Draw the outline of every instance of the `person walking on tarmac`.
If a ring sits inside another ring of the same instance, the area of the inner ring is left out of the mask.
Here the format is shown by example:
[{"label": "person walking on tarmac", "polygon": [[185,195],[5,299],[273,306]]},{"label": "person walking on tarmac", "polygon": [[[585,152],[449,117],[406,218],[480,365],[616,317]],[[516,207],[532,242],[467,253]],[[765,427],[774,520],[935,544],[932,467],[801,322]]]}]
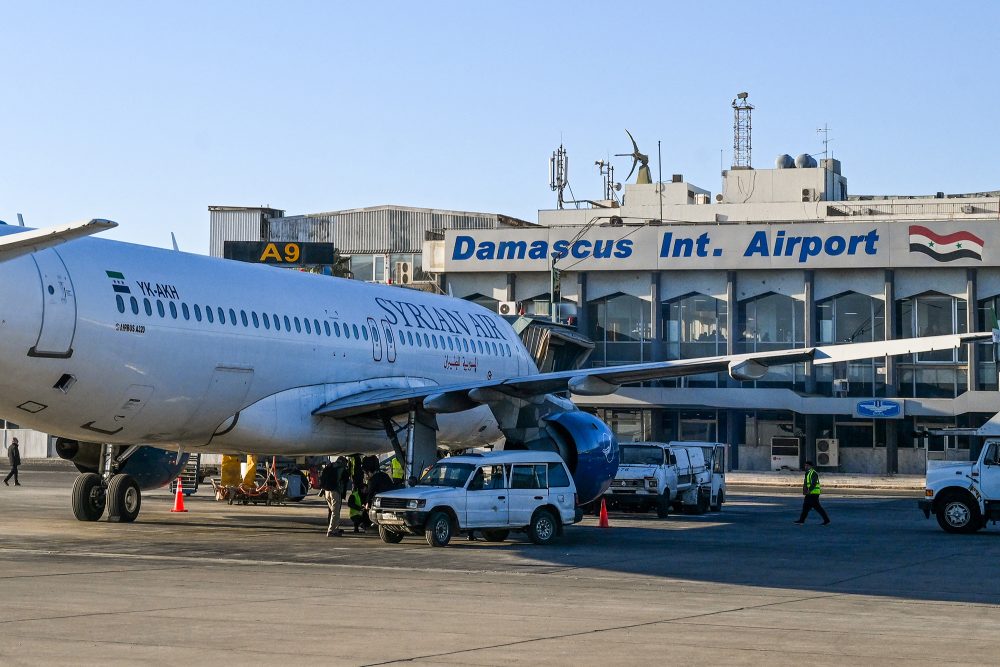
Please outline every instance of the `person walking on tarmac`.
[{"label": "person walking on tarmac", "polygon": [[18,475],[18,468],[21,463],[18,438],[14,437],[7,449],[7,453],[11,470],[3,480],[5,485],[9,487],[9,480],[13,477],[15,486],[20,486]]},{"label": "person walking on tarmac", "polygon": [[320,485],[328,505],[328,520],[327,537],[340,536],[343,532],[339,527],[342,502],[346,488],[347,474],[346,460],[342,457],[326,465],[320,478]]},{"label": "person walking on tarmac", "polygon": [[805,461],[805,475],[803,485],[803,492],[804,498],[802,510],[799,519],[793,523],[799,525],[803,525],[810,510],[815,509],[819,514],[823,520],[822,526],[831,524],[829,517],[824,509],[820,504],[821,487],[818,473],[813,466],[813,461]]}]

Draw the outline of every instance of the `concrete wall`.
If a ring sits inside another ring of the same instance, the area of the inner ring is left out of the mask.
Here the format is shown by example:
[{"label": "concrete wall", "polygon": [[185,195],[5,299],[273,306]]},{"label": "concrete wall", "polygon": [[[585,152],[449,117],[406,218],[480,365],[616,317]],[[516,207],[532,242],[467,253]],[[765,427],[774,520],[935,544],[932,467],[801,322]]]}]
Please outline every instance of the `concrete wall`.
[{"label": "concrete wall", "polygon": [[[852,473],[878,475],[884,474],[886,465],[886,452],[884,448],[840,448],[840,465],[835,468],[818,468],[822,472]],[[770,471],[770,446],[739,445],[739,470],[751,472]],[[908,475],[923,475],[926,470],[926,451],[921,448],[900,448],[898,452],[899,474]],[[964,461],[969,460],[969,449],[957,449],[944,451],[943,458],[947,460]]]}]

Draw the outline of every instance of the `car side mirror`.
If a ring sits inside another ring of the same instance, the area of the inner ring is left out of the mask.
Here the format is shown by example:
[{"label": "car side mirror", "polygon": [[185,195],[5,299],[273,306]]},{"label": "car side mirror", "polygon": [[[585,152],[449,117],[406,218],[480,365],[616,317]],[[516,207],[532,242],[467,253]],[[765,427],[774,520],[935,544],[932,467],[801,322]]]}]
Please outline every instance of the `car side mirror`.
[{"label": "car side mirror", "polygon": [[419,479],[415,476],[411,476],[408,480],[408,486],[416,486]]}]

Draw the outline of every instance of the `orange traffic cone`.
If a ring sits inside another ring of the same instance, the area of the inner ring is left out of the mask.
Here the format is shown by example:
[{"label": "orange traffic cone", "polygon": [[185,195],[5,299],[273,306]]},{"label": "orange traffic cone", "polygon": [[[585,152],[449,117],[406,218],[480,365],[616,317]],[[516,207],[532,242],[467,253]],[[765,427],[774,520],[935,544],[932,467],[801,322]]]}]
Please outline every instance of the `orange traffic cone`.
[{"label": "orange traffic cone", "polygon": [[606,506],[606,502],[604,498],[602,498],[601,503],[599,522],[599,527],[604,528],[610,528],[607,510]]},{"label": "orange traffic cone", "polygon": [[174,506],[171,510],[171,512],[187,512],[184,505],[182,485],[182,481],[180,477],[177,477],[175,500]]}]

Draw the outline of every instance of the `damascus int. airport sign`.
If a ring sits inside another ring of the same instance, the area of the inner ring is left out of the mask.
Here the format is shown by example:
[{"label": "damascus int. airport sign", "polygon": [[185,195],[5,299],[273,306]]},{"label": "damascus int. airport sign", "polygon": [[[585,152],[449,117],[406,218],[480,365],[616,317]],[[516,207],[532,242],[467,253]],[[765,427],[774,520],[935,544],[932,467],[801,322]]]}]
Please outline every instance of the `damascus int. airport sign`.
[{"label": "damascus int. airport sign", "polygon": [[877,222],[857,223],[745,224],[623,227],[615,226],[524,228],[501,230],[447,230],[445,245],[445,270],[451,272],[495,270],[502,271],[546,271],[555,257],[556,266],[563,270],[624,270],[642,268],[663,270],[785,268],[858,268],[955,265],[972,266],[983,264],[990,248],[1000,243],[994,222],[940,223]]}]

